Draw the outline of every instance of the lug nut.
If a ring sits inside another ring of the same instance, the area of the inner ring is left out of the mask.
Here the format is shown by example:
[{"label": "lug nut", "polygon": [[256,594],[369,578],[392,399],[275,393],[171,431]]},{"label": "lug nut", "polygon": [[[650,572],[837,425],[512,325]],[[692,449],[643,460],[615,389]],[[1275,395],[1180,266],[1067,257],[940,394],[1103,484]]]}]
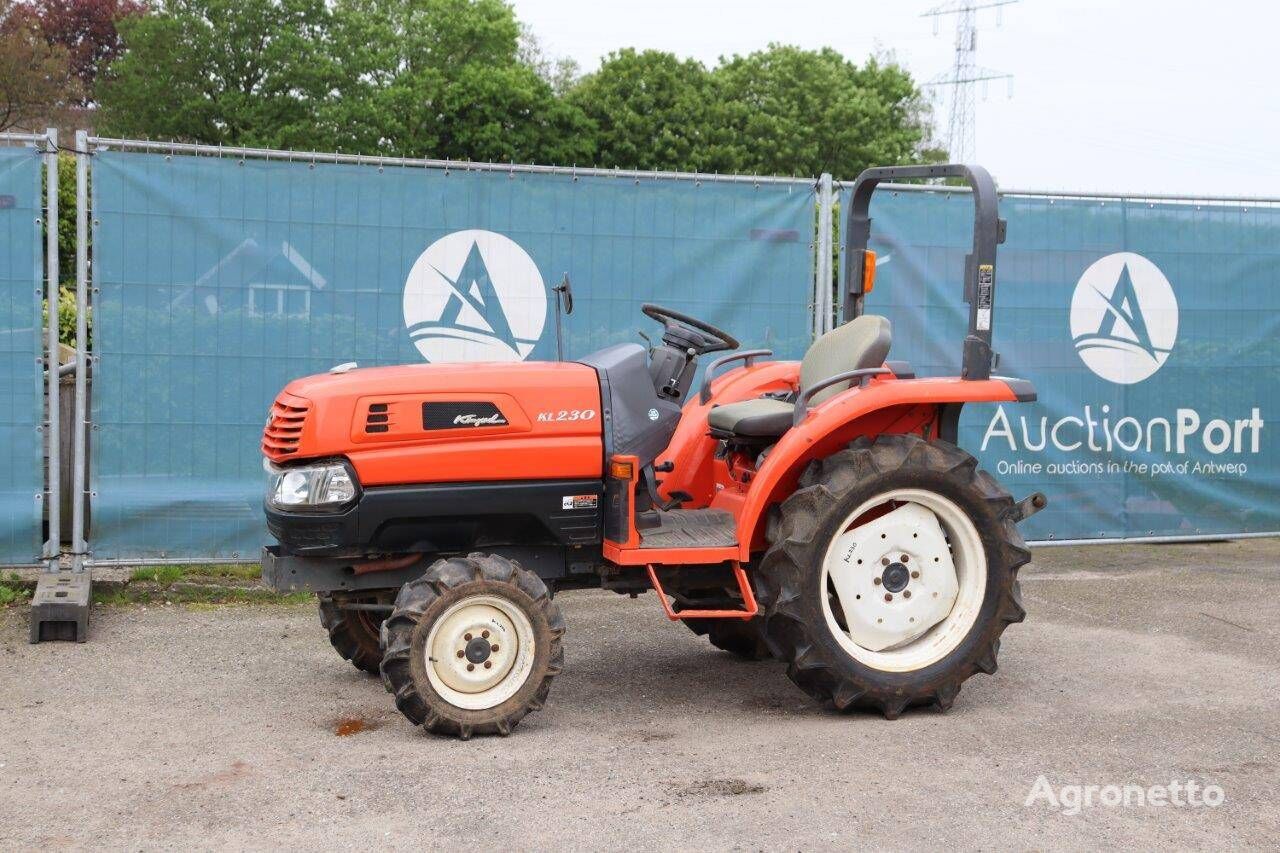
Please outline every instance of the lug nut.
[{"label": "lug nut", "polygon": [[490,634],[491,633],[487,630],[483,630],[481,634],[482,638],[486,638],[485,639],[489,638]]},{"label": "lug nut", "polygon": [[484,668],[488,669],[492,667],[492,661],[487,659],[484,663]]},{"label": "lug nut", "polygon": [[467,667],[467,671],[473,671],[475,667],[474,664],[468,663]]},{"label": "lug nut", "polygon": [[889,558],[885,557],[882,557],[881,562],[882,566],[887,566],[891,563],[890,562]]},{"label": "lug nut", "polygon": [[910,576],[914,579],[919,579],[920,575],[919,571],[912,571]]},{"label": "lug nut", "polygon": [[911,593],[908,589],[903,592],[904,599],[905,598],[909,599],[911,597]]},{"label": "lug nut", "polygon": [[466,655],[465,654],[464,650],[458,650],[456,654],[458,658],[462,658]]},{"label": "lug nut", "polygon": [[495,653],[499,651],[499,645],[497,644],[492,644],[490,648],[490,651]]},{"label": "lug nut", "polygon": [[888,593],[886,593],[883,599],[887,602],[892,602],[893,598],[892,594]]},{"label": "lug nut", "polygon": [[464,640],[470,642],[473,638],[473,637],[471,633],[466,633],[464,636]]},{"label": "lug nut", "polygon": [[882,583],[882,579],[880,577],[876,577],[872,580],[874,585],[879,585]]},{"label": "lug nut", "polygon": [[903,553],[900,557],[900,561],[904,563],[908,562],[909,560],[909,555]]}]

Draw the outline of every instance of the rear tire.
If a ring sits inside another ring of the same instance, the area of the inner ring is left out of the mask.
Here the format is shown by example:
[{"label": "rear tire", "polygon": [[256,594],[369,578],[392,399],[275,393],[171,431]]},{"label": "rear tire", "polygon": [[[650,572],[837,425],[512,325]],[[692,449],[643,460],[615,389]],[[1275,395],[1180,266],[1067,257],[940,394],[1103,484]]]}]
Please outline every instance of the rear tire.
[{"label": "rear tire", "polygon": [[380,628],[385,612],[345,609],[342,605],[352,603],[391,604],[394,594],[393,590],[378,590],[361,593],[318,594],[318,608],[321,625],[326,631],[332,645],[342,658],[352,663],[356,668],[373,675],[378,675],[382,656],[380,641]]},{"label": "rear tire", "polygon": [[706,636],[711,645],[745,660],[753,661],[768,660],[772,657],[763,633],[763,619],[757,616],[749,620],[735,619],[692,619],[684,620],[689,629],[696,635]]},{"label": "rear tire", "polygon": [[[692,618],[681,621],[697,636],[706,636],[711,645],[745,660],[755,661],[772,659],[764,631],[764,617],[759,615],[748,620],[732,618]],[[678,612],[682,609],[691,609],[704,606],[698,599],[703,598],[711,599],[708,606],[724,607],[723,596],[708,594],[696,596],[688,592],[684,597],[690,601],[682,607],[677,604],[674,609]],[[736,606],[741,608],[740,601]]]},{"label": "rear tire", "polygon": [[[1031,556],[1015,526],[1013,498],[968,454],[950,443],[905,435],[881,435],[874,440],[859,438],[845,450],[809,464],[795,493],[785,500],[770,521],[768,536],[771,545],[757,572],[767,604],[766,631],[775,649],[788,664],[788,676],[809,695],[842,711],[870,707],[892,720],[908,707],[926,705],[948,710],[966,679],[977,672],[994,673],[1001,634],[1008,625],[1025,617],[1015,573]],[[863,541],[859,530],[900,508],[935,507],[938,535],[932,551],[923,546],[930,533],[923,525],[919,534],[869,532]],[[952,564],[955,604],[943,613],[935,587],[926,584]],[[905,615],[933,606],[928,629],[907,626]],[[902,637],[874,640],[886,621],[903,625]],[[836,583],[859,592],[859,601],[846,608]],[[905,566],[879,552],[918,552]],[[892,544],[899,535],[908,544]]]},{"label": "rear tire", "polygon": [[420,579],[405,584],[397,595],[393,612],[382,626],[382,672],[384,684],[406,718],[432,732],[468,739],[475,734],[508,735],[524,716],[543,707],[553,678],[562,670],[564,622],[543,581],[511,560],[498,556],[475,553],[436,561]]}]

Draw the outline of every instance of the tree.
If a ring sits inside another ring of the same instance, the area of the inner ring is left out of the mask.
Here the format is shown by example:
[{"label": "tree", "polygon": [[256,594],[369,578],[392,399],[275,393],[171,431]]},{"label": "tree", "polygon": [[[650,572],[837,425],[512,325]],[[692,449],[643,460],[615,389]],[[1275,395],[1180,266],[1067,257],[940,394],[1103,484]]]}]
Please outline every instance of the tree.
[{"label": "tree", "polygon": [[552,57],[547,54],[538,38],[525,24],[521,23],[518,56],[519,61],[533,69],[543,79],[549,83],[556,97],[563,97],[577,82],[581,76],[581,68],[575,59],[564,57]]},{"label": "tree", "polygon": [[723,134],[722,104],[713,77],[700,62],[680,59],[672,53],[626,49],[609,54],[597,71],[577,81],[565,97],[597,125],[595,161],[599,166],[639,169],[714,171],[731,167]]},{"label": "tree", "polygon": [[270,147],[312,147],[315,113],[338,58],[325,54],[330,16],[325,0],[165,0],[152,15],[126,18],[118,23],[126,51],[110,65],[106,80],[99,83],[100,127],[105,134]]},{"label": "tree", "polygon": [[556,97],[551,84],[521,58],[520,28],[510,7],[500,0],[339,0],[335,5],[331,55],[341,58],[330,97],[320,110],[321,138],[336,150],[439,158],[570,163],[587,159],[594,145],[591,126],[579,110]]},{"label": "tree", "polygon": [[22,0],[17,8],[36,21],[46,41],[52,45],[59,45],[67,50],[72,71],[81,83],[82,105],[88,105],[97,76],[120,53],[122,45],[116,23],[127,17],[145,14],[148,8],[142,0]]},{"label": "tree", "polygon": [[725,60],[713,73],[724,102],[725,138],[731,140],[732,153],[728,158],[735,170],[761,173],[815,175],[825,172],[851,179],[867,166],[901,164],[936,158],[937,153],[923,149],[929,128],[926,102],[907,71],[896,64],[873,58],[860,67],[830,48],[810,52],[793,46],[771,45],[768,49]]},{"label": "tree", "polygon": [[67,104],[79,99],[79,87],[72,73],[67,50],[60,45],[50,45],[44,38],[36,21],[21,8],[0,0],[0,132],[18,128],[34,131],[54,123]]}]

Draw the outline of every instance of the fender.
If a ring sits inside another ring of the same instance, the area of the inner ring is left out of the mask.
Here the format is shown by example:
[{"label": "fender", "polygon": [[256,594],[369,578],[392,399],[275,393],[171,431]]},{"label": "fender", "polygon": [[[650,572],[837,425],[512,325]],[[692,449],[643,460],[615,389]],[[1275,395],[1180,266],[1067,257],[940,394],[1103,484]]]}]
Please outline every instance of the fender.
[{"label": "fender", "polygon": [[899,379],[874,379],[864,387],[853,387],[810,409],[806,419],[783,435],[764,460],[737,512],[740,561],[749,561],[752,550],[762,549],[766,514],[771,506],[793,490],[808,461],[834,453],[858,436],[891,433],[918,433],[927,438],[938,438],[944,410],[958,411],[958,404],[977,402],[1021,402],[1036,399],[1027,381],[1008,379],[967,380],[956,378]]}]

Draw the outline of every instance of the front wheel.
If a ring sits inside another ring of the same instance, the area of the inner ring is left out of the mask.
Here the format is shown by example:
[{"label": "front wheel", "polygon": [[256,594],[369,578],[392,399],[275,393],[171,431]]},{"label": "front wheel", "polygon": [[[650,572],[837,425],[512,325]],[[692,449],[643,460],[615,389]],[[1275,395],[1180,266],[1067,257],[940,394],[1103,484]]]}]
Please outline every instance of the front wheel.
[{"label": "front wheel", "polygon": [[1000,636],[1007,625],[1025,618],[1015,573],[1031,556],[1015,527],[1013,498],[970,455],[951,444],[905,435],[882,435],[873,440],[861,437],[844,450],[811,464],[800,480],[800,488],[783,503],[770,525],[770,547],[759,568],[767,603],[766,632],[789,665],[788,676],[811,696],[843,710],[872,707],[891,720],[912,705],[932,705],[943,711],[950,707],[963,682],[976,672],[994,673]]},{"label": "front wheel", "polygon": [[525,715],[544,706],[552,678],[562,670],[564,622],[543,581],[516,563],[499,556],[475,553],[436,561],[420,579],[407,583],[399,592],[391,615],[382,626],[382,673],[385,686],[406,718],[432,732],[468,738],[475,734],[508,734]]}]

